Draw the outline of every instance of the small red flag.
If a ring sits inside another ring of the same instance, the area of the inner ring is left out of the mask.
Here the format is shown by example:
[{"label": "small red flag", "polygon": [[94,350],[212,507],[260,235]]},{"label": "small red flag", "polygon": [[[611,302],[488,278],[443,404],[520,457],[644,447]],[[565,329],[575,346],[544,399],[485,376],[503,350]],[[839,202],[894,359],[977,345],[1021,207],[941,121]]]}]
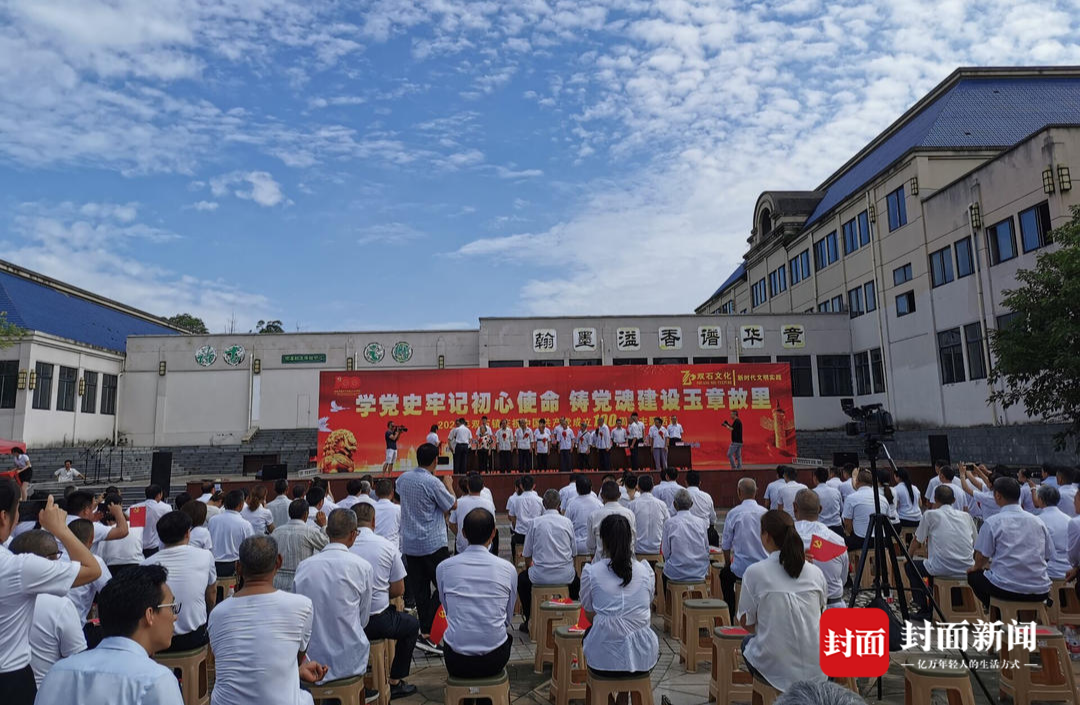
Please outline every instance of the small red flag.
[{"label": "small red flag", "polygon": [[584,609],[582,607],[579,613],[579,618],[577,624],[575,628],[583,630],[588,628],[591,626],[591,622],[588,618]]},{"label": "small red flag", "polygon": [[448,623],[444,607],[440,606],[434,618],[429,636],[431,641],[437,645],[441,644],[445,633],[448,627]]},{"label": "small red flag", "polygon": [[132,528],[144,528],[146,524],[146,506],[135,506],[130,508],[129,513],[129,526]]},{"label": "small red flag", "polygon": [[837,557],[841,555],[847,551],[846,545],[841,544],[837,544],[815,535],[813,535],[807,553],[813,560],[825,562]]}]

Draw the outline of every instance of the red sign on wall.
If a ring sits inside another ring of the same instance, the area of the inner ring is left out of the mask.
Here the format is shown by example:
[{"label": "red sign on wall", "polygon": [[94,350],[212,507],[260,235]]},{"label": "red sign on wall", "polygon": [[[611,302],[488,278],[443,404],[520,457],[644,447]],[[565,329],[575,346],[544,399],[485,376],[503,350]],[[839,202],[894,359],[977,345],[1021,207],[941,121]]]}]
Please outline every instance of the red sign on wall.
[{"label": "red sign on wall", "polygon": [[576,431],[584,420],[592,431],[602,416],[613,429],[618,418],[627,426],[631,412],[637,412],[647,429],[658,415],[667,426],[674,414],[684,429],[683,440],[692,446],[693,465],[698,468],[727,468],[731,431],[722,425],[738,410],[743,429],[742,463],[749,465],[787,463],[796,453],[794,418],[788,365],[784,364],[712,365],[598,366],[551,368],[479,368],[440,370],[321,372],[319,412],[319,466],[324,472],[377,471],[386,457],[385,435],[388,421],[409,428],[398,441],[397,471],[414,467],[416,448],[423,443],[432,425],[437,426],[440,440],[444,443],[456,419],[463,416],[474,433],[484,415],[495,430],[503,418],[513,430],[523,418],[532,430],[543,417],[551,429],[564,415]]}]

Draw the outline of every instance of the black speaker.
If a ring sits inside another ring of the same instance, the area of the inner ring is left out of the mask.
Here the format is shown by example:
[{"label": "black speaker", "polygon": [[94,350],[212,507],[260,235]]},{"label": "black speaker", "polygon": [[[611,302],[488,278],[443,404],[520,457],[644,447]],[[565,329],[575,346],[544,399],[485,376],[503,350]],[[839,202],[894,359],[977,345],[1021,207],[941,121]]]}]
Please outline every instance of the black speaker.
[{"label": "black speaker", "polygon": [[845,465],[850,464],[858,466],[859,462],[859,457],[857,452],[834,452],[832,462],[834,467],[842,467]]},{"label": "black speaker", "polygon": [[155,451],[152,456],[151,473],[151,484],[159,485],[162,489],[165,497],[169,497],[171,482],[172,460],[172,453],[165,451]]},{"label": "black speaker", "polygon": [[944,434],[929,434],[928,439],[930,458],[931,462],[942,461],[948,464],[951,464],[948,436]]},{"label": "black speaker", "polygon": [[287,479],[287,464],[283,463],[284,464],[268,464],[263,466],[260,479],[264,481],[269,480]]}]

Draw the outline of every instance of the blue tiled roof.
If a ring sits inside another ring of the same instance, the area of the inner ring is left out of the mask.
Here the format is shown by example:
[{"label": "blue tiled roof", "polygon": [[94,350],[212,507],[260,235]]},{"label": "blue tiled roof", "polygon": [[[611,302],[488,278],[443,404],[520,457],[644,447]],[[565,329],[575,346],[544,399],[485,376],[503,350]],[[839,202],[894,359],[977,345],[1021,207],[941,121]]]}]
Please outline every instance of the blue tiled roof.
[{"label": "blue tiled roof", "polygon": [[27,279],[6,271],[0,271],[0,311],[6,311],[8,320],[24,329],[41,332],[99,347],[120,352],[126,351],[126,338],[130,335],[178,334],[173,329]]},{"label": "blue tiled roof", "polygon": [[728,277],[712,296],[715,297],[737,281],[746,275],[745,262],[739,264],[735,271]]},{"label": "blue tiled roof", "polygon": [[882,143],[849,168],[825,189],[826,194],[805,224],[809,227],[912,148],[957,148],[1008,147],[1048,125],[1058,123],[1080,123],[1080,78],[1027,76],[1011,77],[965,78],[959,81]]}]

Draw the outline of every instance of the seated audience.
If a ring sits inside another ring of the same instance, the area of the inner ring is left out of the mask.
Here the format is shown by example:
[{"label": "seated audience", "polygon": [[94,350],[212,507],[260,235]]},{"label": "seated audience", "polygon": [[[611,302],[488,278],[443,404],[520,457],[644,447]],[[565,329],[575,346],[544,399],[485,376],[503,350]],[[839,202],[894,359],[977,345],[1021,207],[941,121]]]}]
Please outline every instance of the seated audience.
[{"label": "seated audience", "polygon": [[568,484],[559,490],[561,504],[559,509],[565,514],[571,500],[578,496],[576,480],[583,474],[577,472],[570,473]]},{"label": "seated audience", "polygon": [[337,506],[329,500],[324,489],[313,484],[307,491],[304,496],[310,509],[307,524],[312,528],[324,527],[327,518],[331,510]]},{"label": "seated audience", "polygon": [[[118,540],[126,537],[129,532],[128,524],[121,507],[119,503],[108,504],[108,510],[114,521],[114,525],[110,527],[97,521],[97,504],[93,495],[89,491],[77,490],[66,497],[65,502],[67,513],[66,522],[70,523],[81,518],[93,523],[93,535],[92,550],[97,550],[101,542]],[[65,556],[64,546],[61,546],[61,555]]]},{"label": "seated audience", "polygon": [[638,477],[627,469],[619,481],[620,487],[620,503],[624,506],[629,508],[638,495]]},{"label": "seated audience", "polygon": [[799,681],[823,682],[827,680],[820,667],[819,619],[826,606],[828,587],[820,568],[805,561],[805,549],[792,519],[785,513],[773,510],[761,516],[761,541],[768,554],[767,558],[747,568],[744,574],[737,612],[740,622],[751,634],[743,640],[742,649],[744,660],[753,676],[783,692]]},{"label": "seated audience", "polygon": [[488,549],[496,531],[494,515],[484,508],[475,508],[463,517],[462,530],[469,544],[465,551],[441,562],[436,569],[436,581],[449,624],[444,636],[443,647],[446,670],[452,678],[486,678],[500,673],[508,662],[513,639],[506,631],[514,612],[516,570],[512,564],[490,553]]},{"label": "seated audience", "polygon": [[967,509],[967,496],[959,476],[959,470],[943,461],[935,461],[936,474],[929,481],[924,496],[928,504],[934,501],[934,491],[939,484],[951,484],[954,488],[954,505],[956,509],[963,511]]},{"label": "seated audience", "polygon": [[766,558],[767,554],[761,542],[761,517],[767,510],[755,500],[757,488],[756,482],[751,478],[743,478],[738,481],[737,490],[740,503],[728,511],[724,524],[721,545],[725,558],[724,565],[720,575],[723,596],[733,619],[736,605],[735,591],[736,583],[741,581],[746,569],[751,565]]},{"label": "seated audience", "polygon": [[374,504],[375,510],[375,521],[374,530],[376,534],[396,546],[400,546],[401,507],[392,501],[394,490],[393,481],[387,478],[381,478],[375,482],[375,493],[377,498]]},{"label": "seated audience", "polygon": [[[41,593],[36,596],[33,611],[33,620],[29,635],[30,661],[37,687],[40,688],[43,679],[54,663],[61,659],[86,650],[87,646],[83,631],[83,621],[79,616],[73,602],[65,597],[47,593]],[[56,540],[52,535],[42,529],[34,529],[20,535],[11,542],[11,552],[16,555],[30,554],[54,561],[59,560],[59,552]]]},{"label": "seated audience", "polygon": [[288,493],[289,487],[286,479],[277,479],[274,486],[275,498],[266,504],[266,508],[270,511],[272,519],[272,523],[277,527],[284,525],[288,520],[288,507],[292,500]]},{"label": "seated audience", "polygon": [[152,484],[145,488],[145,501],[141,503],[145,510],[145,525],[143,529],[143,552],[144,558],[152,555],[160,549],[160,542],[156,529],[157,522],[163,516],[173,510],[173,507],[164,501],[165,492],[161,486]]},{"label": "seated audience", "polygon": [[348,481],[346,485],[347,496],[342,499],[337,505],[340,509],[350,509],[360,502],[373,504],[374,502],[369,495],[370,489],[367,482],[357,478],[353,478]]},{"label": "seated audience", "polygon": [[[142,528],[138,527],[130,527],[130,521],[128,535],[120,539],[107,541],[99,543],[95,553],[105,561],[110,574],[114,577],[129,569],[142,563],[144,559],[143,549]],[[120,504],[121,500],[120,495],[107,492],[104,500],[107,505]],[[115,521],[111,513],[101,519],[107,526],[112,526]],[[188,503],[196,506],[205,507],[202,503],[192,501]]]},{"label": "seated audience", "polygon": [[[143,565],[161,565],[168,570],[167,583],[180,610],[175,624],[172,642],[164,651],[176,652],[195,649],[209,643],[206,624],[208,611],[214,606],[216,591],[215,586],[217,578],[212,552],[190,545],[191,521],[187,512],[173,511],[159,519],[157,529],[163,548],[145,561]],[[206,506],[199,502],[193,502],[198,505]]]},{"label": "seated audience", "polygon": [[637,676],[651,671],[659,659],[659,640],[651,625],[651,605],[655,591],[654,572],[647,562],[634,560],[632,533],[628,520],[623,515],[613,514],[605,517],[599,528],[604,552],[601,560],[583,566],[581,578],[581,605],[592,625],[584,637],[583,650],[589,669],[601,675],[612,677]]},{"label": "seated audience", "polygon": [[811,476],[812,488],[818,496],[821,508],[819,520],[840,536],[844,536],[841,516],[843,504],[843,499],[838,489],[830,483],[830,471],[823,467],[817,467]]},{"label": "seated audience", "polygon": [[207,505],[200,502],[192,502],[185,505],[180,510],[189,516],[192,522],[189,545],[213,552],[212,551],[213,542],[208,529],[205,524],[207,520]]},{"label": "seated audience", "polygon": [[927,577],[932,587],[934,577],[963,578],[974,563],[974,548],[977,532],[974,521],[970,515],[956,508],[955,503],[956,488],[950,484],[939,484],[935,490],[933,508],[925,512],[909,549],[911,554],[917,553],[923,545],[927,546],[928,555],[925,560],[914,559],[904,567],[913,588],[913,599],[918,610],[924,613],[928,608],[927,591],[921,587]]},{"label": "seated audience", "polygon": [[[276,529],[274,537],[282,561],[272,583],[276,589],[292,592],[295,573],[299,564],[320,551],[328,544],[327,536],[321,528],[313,527],[308,523],[309,513],[309,505],[305,499],[296,499],[291,502],[289,509],[289,521],[283,526]],[[324,516],[322,520],[324,526],[326,521]]]},{"label": "seated audience", "polygon": [[700,489],[701,473],[691,469],[686,476],[687,489],[693,501],[691,513],[706,522],[709,546],[718,546],[720,542],[720,536],[716,529],[717,521],[716,511],[712,496]]},{"label": "seated audience", "polygon": [[[92,557],[102,571],[100,577],[90,584],[74,588],[69,592],[68,597],[74,604],[81,620],[85,622],[88,617],[96,596],[102,590],[112,577],[103,559],[95,553]],[[67,524],[70,530],[88,549],[92,548],[94,533],[93,523],[84,519],[78,519]],[[91,640],[89,645],[92,649],[97,642],[96,638]]]},{"label": "seated audience", "polygon": [[265,485],[255,485],[251,490],[241,511],[241,516],[252,525],[254,535],[272,533],[275,527],[273,515],[267,507],[266,502],[267,491]]},{"label": "seated audience", "polygon": [[854,486],[855,480],[854,476],[858,469],[855,464],[849,463],[841,467],[841,471],[840,476],[843,478],[837,487],[841,494],[842,498],[846,501],[847,497],[856,490]]},{"label": "seated audience", "polygon": [[403,681],[409,675],[413,651],[419,637],[419,620],[409,612],[399,612],[391,600],[402,597],[404,593],[405,568],[397,545],[378,535],[374,531],[377,512],[376,506],[363,502],[354,504],[352,509],[357,518],[357,537],[349,550],[369,563],[372,569],[372,592],[369,616],[365,632],[369,640],[391,639],[396,641],[396,648],[389,675],[389,683],[391,687],[391,699],[406,697],[416,692],[416,687]]},{"label": "seated audience", "polygon": [[201,494],[196,500],[204,503],[208,503],[212,497],[215,491],[215,483],[211,480],[206,480],[201,483]]},{"label": "seated audience", "polygon": [[40,704],[81,703],[92,705],[107,703],[121,705],[182,705],[183,701],[177,680],[171,669],[156,662],[150,657],[170,645],[178,606],[166,581],[167,571],[162,566],[146,565],[133,568],[109,582],[100,594],[99,611],[103,639],[97,647],[56,662],[44,678],[37,700]]},{"label": "seated audience", "polygon": [[1056,478],[1060,497],[1059,508],[1067,515],[1071,518],[1077,516],[1077,511],[1075,507],[1075,498],[1077,494],[1078,486],[1075,481],[1076,475],[1074,468],[1067,466],[1059,466],[1056,470]]},{"label": "seated audience", "polygon": [[674,515],[675,511],[674,506],[674,496],[679,490],[684,489],[677,483],[678,471],[676,468],[666,467],[660,469],[660,481],[652,490],[654,497],[661,500],[667,507],[670,515]]},{"label": "seated audience", "polygon": [[274,575],[282,563],[274,538],[271,534],[245,538],[238,548],[237,575],[244,585],[233,596],[217,605],[209,617],[208,630],[216,664],[216,679],[211,695],[211,705],[234,705],[238,703],[285,703],[289,705],[312,705],[310,693],[300,688],[301,680],[311,683],[321,681],[327,674],[327,667],[306,658],[306,650],[312,635],[314,609],[311,600],[306,596],[280,591],[274,588]]},{"label": "seated audience", "polygon": [[622,506],[619,501],[620,495],[618,484],[613,480],[605,480],[601,487],[600,497],[603,502],[602,506],[591,513],[588,520],[589,531],[586,545],[587,553],[593,554],[593,562],[598,561],[602,557],[603,547],[599,537],[600,525],[605,517],[614,514],[619,514],[626,517],[631,527],[632,538],[636,541],[636,534],[635,527],[636,519],[632,511]]},{"label": "seated audience", "polygon": [[532,584],[567,585],[572,597],[576,597],[578,581],[574,567],[575,537],[573,523],[559,512],[560,499],[557,490],[550,489],[545,492],[543,502],[545,510],[542,515],[532,520],[529,532],[526,536],[522,554],[529,568],[517,575],[517,589],[524,619],[520,629],[523,633],[528,631],[528,623],[531,616]]},{"label": "seated audience", "polygon": [[235,565],[238,558],[238,549],[242,541],[254,533],[252,525],[241,516],[240,511],[244,503],[243,491],[233,489],[225,496],[223,512],[209,519],[208,527],[212,542],[212,550],[216,564],[215,568],[218,577],[227,577],[235,575]]},{"label": "seated audience", "polygon": [[764,493],[764,498],[767,509],[779,509],[779,492],[786,483],[785,475],[786,471],[786,466],[778,466],[775,471],[777,478],[769,483],[766,487]]},{"label": "seated audience", "polygon": [[914,528],[919,526],[922,518],[922,512],[920,504],[920,494],[917,487],[912,484],[907,468],[898,468],[897,476],[898,480],[892,491],[895,498],[896,508],[900,526],[904,528]]},{"label": "seated audience", "polygon": [[327,519],[326,534],[330,543],[317,554],[301,562],[296,570],[294,588],[295,594],[305,596],[315,605],[308,651],[309,657],[327,667],[322,679],[330,682],[362,675],[367,671],[370,645],[364,630],[369,620],[373,582],[373,570],[370,563],[349,550],[357,537],[357,516],[351,509],[334,509]]},{"label": "seated audience", "polygon": [[208,520],[222,513],[224,510],[225,493],[221,491],[215,491],[211,497],[206,503],[207,507],[207,516]]},{"label": "seated audience", "polygon": [[[873,478],[870,469],[860,469],[854,477],[854,483],[855,491],[845,498],[842,515],[846,532],[846,543],[849,548],[855,550],[861,550],[871,517],[876,509],[872,483]],[[889,501],[881,490],[878,494],[880,501],[880,507],[882,514],[887,515],[889,508]]]},{"label": "seated audience", "polygon": [[986,608],[992,596],[1013,601],[1046,601],[1051,586],[1046,566],[1055,549],[1047,526],[1035,516],[1022,510],[1019,504],[1020,490],[1018,482],[1013,478],[1001,477],[994,481],[994,497],[1001,511],[985,520],[979,532],[975,545],[975,561],[967,576],[968,583]]},{"label": "seated audience", "polygon": [[1047,566],[1048,577],[1052,580],[1063,580],[1070,569],[1068,554],[1068,529],[1071,518],[1059,508],[1060,497],[1058,488],[1051,486],[1045,486],[1038,489],[1034,495],[1035,514],[1046,526],[1049,531],[1053,547]]},{"label": "seated audience", "polygon": [[575,530],[575,555],[590,555],[589,544],[590,529],[589,518],[593,512],[603,506],[601,502],[592,491],[592,486],[590,478],[583,474],[579,474],[575,482],[576,495],[567,503],[564,512],[566,517],[571,520]]},{"label": "seated audience", "polygon": [[808,488],[806,485],[798,481],[798,469],[793,466],[786,466],[784,469],[784,476],[785,484],[779,488],[776,494],[778,499],[776,508],[782,509],[794,518],[794,508],[795,496],[801,491]]},{"label": "seated audience", "polygon": [[799,492],[794,498],[795,520],[795,528],[803,542],[804,548],[808,553],[812,553],[812,543],[818,540],[845,547],[844,552],[824,562],[813,557],[812,562],[821,570],[825,578],[828,590],[826,596],[827,608],[844,607],[844,586],[849,577],[849,559],[843,536],[835,533],[827,525],[820,521],[820,501],[817,494],[812,490],[807,489]]},{"label": "seated audience", "polygon": [[533,520],[543,514],[545,510],[543,501],[535,490],[535,479],[530,475],[525,475],[520,478],[521,493],[516,495],[512,506],[513,510],[509,515],[512,525],[511,546],[524,545],[526,536]]},{"label": "seated audience", "polygon": [[469,542],[461,531],[459,525],[473,508],[484,508],[494,517],[496,513],[494,503],[482,495],[484,484],[482,476],[478,473],[472,472],[465,478],[463,484],[467,487],[468,494],[458,498],[455,507],[450,513],[450,531],[456,535],[456,553],[462,553],[469,546]]},{"label": "seated audience", "polygon": [[630,504],[630,508],[635,517],[636,538],[635,547],[635,554],[646,556],[660,556],[664,524],[670,516],[667,505],[653,495],[653,480],[648,474],[639,476],[637,481],[638,491],[634,499]]},{"label": "seated audience", "polygon": [[675,494],[674,501],[675,514],[665,522],[662,549],[664,560],[663,576],[665,587],[667,580],[686,581],[704,581],[708,573],[710,562],[706,523],[690,511],[693,501],[686,490],[681,489]]}]

